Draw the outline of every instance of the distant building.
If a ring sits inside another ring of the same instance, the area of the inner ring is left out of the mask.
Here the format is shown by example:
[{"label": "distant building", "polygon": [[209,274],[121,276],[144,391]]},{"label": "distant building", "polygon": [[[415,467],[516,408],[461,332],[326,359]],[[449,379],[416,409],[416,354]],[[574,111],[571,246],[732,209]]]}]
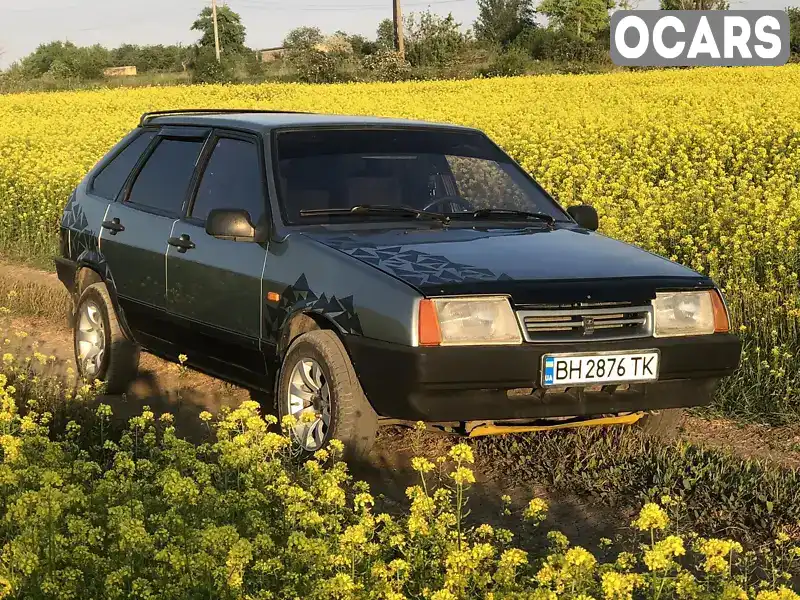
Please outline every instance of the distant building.
[{"label": "distant building", "polygon": [[264,49],[259,51],[260,58],[262,62],[271,62],[281,57],[284,51],[284,47],[277,47],[275,48]]},{"label": "distant building", "polygon": [[104,71],[104,75],[108,77],[134,76],[137,75],[137,70],[136,66],[124,66],[120,67],[116,67],[106,68]]}]

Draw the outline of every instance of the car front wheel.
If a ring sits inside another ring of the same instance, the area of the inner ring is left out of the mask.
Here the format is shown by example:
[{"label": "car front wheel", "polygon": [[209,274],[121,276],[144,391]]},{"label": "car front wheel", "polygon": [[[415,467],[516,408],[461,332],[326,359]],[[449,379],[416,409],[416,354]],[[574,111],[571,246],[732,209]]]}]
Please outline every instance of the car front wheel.
[{"label": "car front wheel", "polygon": [[341,441],[345,447],[345,459],[363,459],[373,446],[377,429],[377,416],[365,396],[345,348],[335,333],[327,330],[317,330],[303,334],[292,343],[284,358],[280,372],[276,397],[278,417],[282,419],[287,415],[292,415],[296,421],[290,431],[290,435],[303,454],[310,455],[323,448],[333,439]]},{"label": "car front wheel", "polygon": [[140,350],[137,345],[126,338],[119,324],[114,307],[104,283],[94,283],[85,289],[78,300],[74,322],[74,347],[76,364],[80,376],[89,381],[100,380],[106,384],[106,392],[112,394],[124,393],[137,374]]}]

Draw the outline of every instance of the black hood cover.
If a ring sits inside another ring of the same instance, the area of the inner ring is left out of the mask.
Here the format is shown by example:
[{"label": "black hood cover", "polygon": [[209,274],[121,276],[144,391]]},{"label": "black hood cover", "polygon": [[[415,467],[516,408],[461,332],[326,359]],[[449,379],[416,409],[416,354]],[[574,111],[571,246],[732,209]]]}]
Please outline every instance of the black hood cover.
[{"label": "black hood cover", "polygon": [[517,304],[628,301],[649,301],[658,289],[693,289],[713,286],[711,281],[689,269],[628,244],[575,227],[561,226],[551,229],[537,226],[523,229],[492,229],[454,228],[446,229],[400,229],[341,232],[333,231],[306,233],[321,243],[345,253],[405,282],[429,296],[476,293],[483,294],[510,294]]}]

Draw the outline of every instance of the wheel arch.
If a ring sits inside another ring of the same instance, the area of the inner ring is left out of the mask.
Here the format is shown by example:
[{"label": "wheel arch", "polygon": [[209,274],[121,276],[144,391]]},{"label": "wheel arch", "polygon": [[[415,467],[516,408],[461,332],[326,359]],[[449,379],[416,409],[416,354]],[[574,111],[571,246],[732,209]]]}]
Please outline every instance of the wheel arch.
[{"label": "wheel arch", "polygon": [[75,286],[74,293],[77,299],[79,298],[83,291],[91,285],[95,283],[105,282],[103,276],[98,268],[88,263],[79,263],[76,270],[75,279]]},{"label": "wheel arch", "polygon": [[309,311],[304,311],[300,310],[292,314],[287,318],[280,331],[276,350],[278,363],[280,363],[291,345],[296,339],[305,333],[317,330],[329,330],[335,332],[342,342],[342,330],[335,322],[322,314]]},{"label": "wheel arch", "polygon": [[74,295],[74,303],[76,307],[81,295],[86,288],[95,283],[104,283],[106,287],[121,327],[124,333],[129,339],[133,340],[134,338],[131,331],[119,302],[114,282],[107,264],[103,261],[91,259],[94,257],[82,256],[77,263],[75,276]]}]

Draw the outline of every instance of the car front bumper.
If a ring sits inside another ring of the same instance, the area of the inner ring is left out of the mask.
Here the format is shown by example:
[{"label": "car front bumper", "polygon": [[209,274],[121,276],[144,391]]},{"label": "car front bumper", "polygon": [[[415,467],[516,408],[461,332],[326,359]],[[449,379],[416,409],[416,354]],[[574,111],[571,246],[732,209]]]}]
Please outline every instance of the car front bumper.
[{"label": "car front bumper", "polygon": [[[548,345],[531,344],[509,347],[411,347],[377,341],[355,336],[346,336],[345,343],[362,386],[373,407],[380,416],[393,419],[430,422],[503,421],[603,415],[707,405],[720,379],[733,373],[740,365],[741,343],[735,335],[715,334],[706,336]],[[548,353],[632,351],[657,348],[661,355],[659,382],[616,387],[556,389],[540,387],[542,356]]]}]

